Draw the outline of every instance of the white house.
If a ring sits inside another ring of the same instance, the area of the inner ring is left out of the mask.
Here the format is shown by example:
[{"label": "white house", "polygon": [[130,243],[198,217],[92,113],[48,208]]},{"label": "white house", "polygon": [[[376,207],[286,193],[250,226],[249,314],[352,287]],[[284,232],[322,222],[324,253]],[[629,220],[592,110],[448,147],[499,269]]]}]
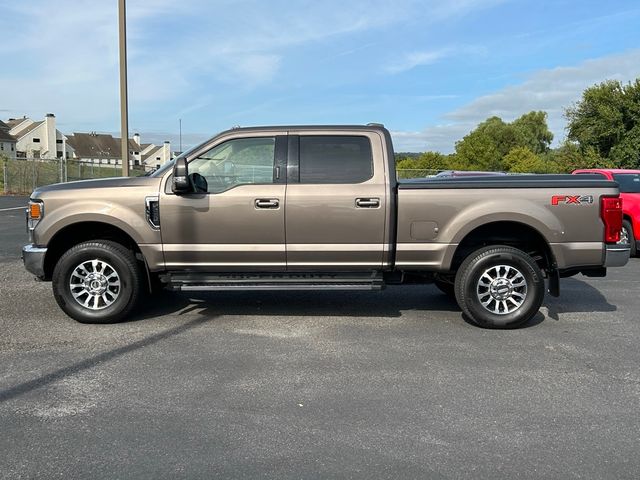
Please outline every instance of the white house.
[{"label": "white house", "polygon": [[[141,144],[141,152],[140,150],[142,164],[148,169],[154,169],[159,167],[172,159],[171,147],[169,141],[165,141],[162,145],[158,146],[151,144]],[[135,133],[134,138],[139,144],[140,141],[140,135]]]},{"label": "white house", "polygon": [[5,123],[10,127],[9,134],[16,139],[16,153],[17,157],[52,159],[59,158],[68,158],[68,154],[67,137],[56,129],[56,120],[54,114],[49,113],[45,115],[44,121],[34,121],[30,118],[24,117],[20,119],[11,119]]},{"label": "white house", "polygon": [[13,136],[9,134],[10,128],[6,123],[0,121],[0,155],[3,155],[11,159],[16,159],[16,140]]}]

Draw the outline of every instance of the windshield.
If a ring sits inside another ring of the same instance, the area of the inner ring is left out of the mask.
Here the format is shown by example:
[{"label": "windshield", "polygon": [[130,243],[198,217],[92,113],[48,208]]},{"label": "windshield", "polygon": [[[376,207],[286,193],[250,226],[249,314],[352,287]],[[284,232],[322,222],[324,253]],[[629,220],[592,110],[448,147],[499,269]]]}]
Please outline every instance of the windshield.
[{"label": "windshield", "polygon": [[640,173],[636,173],[634,174],[614,174],[613,177],[616,182],[618,182],[620,189],[620,193],[640,193]]}]

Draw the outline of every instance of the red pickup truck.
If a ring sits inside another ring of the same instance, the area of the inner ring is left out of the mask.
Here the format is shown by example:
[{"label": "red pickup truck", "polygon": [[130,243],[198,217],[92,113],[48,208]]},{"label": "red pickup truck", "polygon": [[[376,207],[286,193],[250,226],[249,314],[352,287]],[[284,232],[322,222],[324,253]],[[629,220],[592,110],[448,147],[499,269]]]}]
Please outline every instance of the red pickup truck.
[{"label": "red pickup truck", "polygon": [[640,250],[640,170],[622,169],[580,169],[571,173],[576,174],[599,174],[610,180],[616,181],[619,185],[620,191],[620,196],[623,201],[623,226],[621,234],[620,243],[626,243],[630,244],[631,250],[631,256],[635,256]]}]

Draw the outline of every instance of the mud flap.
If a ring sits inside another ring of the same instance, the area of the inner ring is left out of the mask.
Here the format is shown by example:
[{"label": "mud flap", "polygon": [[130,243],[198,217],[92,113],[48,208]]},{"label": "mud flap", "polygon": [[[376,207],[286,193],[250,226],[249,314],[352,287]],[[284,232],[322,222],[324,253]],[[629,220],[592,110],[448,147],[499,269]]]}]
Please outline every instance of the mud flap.
[{"label": "mud flap", "polygon": [[559,297],[560,293],[560,277],[559,272],[556,268],[548,272],[548,292],[551,296],[555,297]]}]

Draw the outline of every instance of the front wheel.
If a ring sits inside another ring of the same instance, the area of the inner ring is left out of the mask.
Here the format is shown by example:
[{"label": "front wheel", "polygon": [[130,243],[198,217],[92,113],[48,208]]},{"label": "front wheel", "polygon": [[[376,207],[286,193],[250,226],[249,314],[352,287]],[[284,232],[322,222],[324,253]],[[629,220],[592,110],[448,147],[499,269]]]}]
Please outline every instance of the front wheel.
[{"label": "front wheel", "polygon": [[480,326],[490,328],[515,328],[527,322],[538,312],[544,297],[545,284],[541,270],[535,261],[523,251],[512,247],[502,246],[493,246],[480,249],[468,256],[463,262],[457,273],[455,281],[455,291],[456,299],[464,314]]},{"label": "front wheel", "polygon": [[140,268],[133,253],[122,245],[112,241],[98,240],[78,244],[63,254],[55,266],[52,278],[54,296],[58,304],[67,315],[82,323],[112,323],[124,319],[134,308],[140,295],[142,282]]}]

